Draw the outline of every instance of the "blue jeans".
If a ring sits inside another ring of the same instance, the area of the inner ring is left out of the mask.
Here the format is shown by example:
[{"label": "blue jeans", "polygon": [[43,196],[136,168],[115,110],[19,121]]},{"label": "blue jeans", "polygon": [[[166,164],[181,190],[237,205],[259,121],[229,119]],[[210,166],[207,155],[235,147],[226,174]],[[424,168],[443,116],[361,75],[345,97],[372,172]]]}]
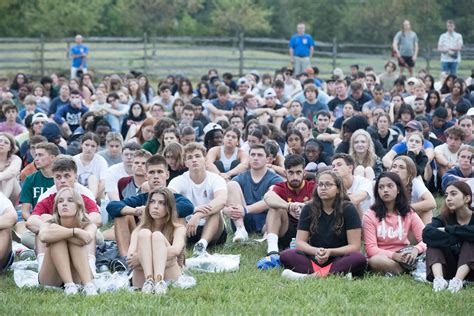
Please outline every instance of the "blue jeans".
[{"label": "blue jeans", "polygon": [[446,72],[449,76],[449,74],[456,75],[459,62],[441,62],[441,68],[443,72]]}]

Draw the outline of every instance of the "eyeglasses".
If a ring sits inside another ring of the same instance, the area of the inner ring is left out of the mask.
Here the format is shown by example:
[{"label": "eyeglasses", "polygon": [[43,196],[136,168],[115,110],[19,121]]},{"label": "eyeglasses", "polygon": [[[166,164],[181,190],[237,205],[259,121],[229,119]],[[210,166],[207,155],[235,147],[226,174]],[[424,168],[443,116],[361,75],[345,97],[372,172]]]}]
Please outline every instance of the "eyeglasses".
[{"label": "eyeglasses", "polygon": [[329,189],[337,185],[334,183],[328,182],[324,183],[326,182],[319,182],[317,186],[320,188],[327,189]]}]

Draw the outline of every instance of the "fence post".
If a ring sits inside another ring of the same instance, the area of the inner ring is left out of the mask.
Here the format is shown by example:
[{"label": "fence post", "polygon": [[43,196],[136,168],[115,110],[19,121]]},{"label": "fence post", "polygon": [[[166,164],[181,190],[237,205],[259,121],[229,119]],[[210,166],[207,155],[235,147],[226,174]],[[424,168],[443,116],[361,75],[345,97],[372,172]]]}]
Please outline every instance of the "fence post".
[{"label": "fence post", "polygon": [[244,67],[244,34],[245,33],[241,32],[239,34],[239,77],[243,75]]},{"label": "fence post", "polygon": [[426,69],[427,73],[430,73],[430,63],[432,56],[432,49],[430,43],[427,44],[426,53],[426,58],[425,56],[426,62]]},{"label": "fence post", "polygon": [[337,38],[335,37],[333,38],[332,55],[332,63],[333,71],[336,67],[337,57]]},{"label": "fence post", "polygon": [[44,76],[45,71],[44,58],[44,47],[45,45],[44,40],[44,36],[42,32],[40,35],[40,70],[41,76]]},{"label": "fence post", "polygon": [[147,58],[148,60],[147,51],[147,47],[148,37],[146,32],[145,31],[143,39],[144,43],[144,69],[143,69],[145,74],[147,74]]}]

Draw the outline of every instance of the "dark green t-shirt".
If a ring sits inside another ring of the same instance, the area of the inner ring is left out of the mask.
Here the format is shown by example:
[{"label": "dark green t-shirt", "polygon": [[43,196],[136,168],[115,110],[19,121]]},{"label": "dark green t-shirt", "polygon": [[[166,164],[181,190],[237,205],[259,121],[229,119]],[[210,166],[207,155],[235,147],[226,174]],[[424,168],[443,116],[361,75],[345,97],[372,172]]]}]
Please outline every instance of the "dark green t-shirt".
[{"label": "dark green t-shirt", "polygon": [[47,190],[54,185],[54,179],[52,178],[45,177],[40,170],[39,170],[26,177],[20,195],[20,203],[28,203],[32,204],[32,210],[38,202],[40,195],[47,191]]},{"label": "dark green t-shirt", "polygon": [[160,147],[160,143],[154,138],[150,140],[145,142],[142,146],[143,149],[148,151],[153,155],[157,153]]}]

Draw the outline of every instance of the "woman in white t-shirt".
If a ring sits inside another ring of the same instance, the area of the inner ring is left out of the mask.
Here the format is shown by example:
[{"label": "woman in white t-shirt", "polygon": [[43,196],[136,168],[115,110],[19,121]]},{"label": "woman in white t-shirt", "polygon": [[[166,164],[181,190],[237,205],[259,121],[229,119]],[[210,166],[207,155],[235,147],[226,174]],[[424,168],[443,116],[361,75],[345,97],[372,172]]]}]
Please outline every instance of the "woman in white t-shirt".
[{"label": "woman in white t-shirt", "polygon": [[416,175],[416,167],[412,159],[407,156],[402,155],[395,158],[392,163],[390,171],[391,171],[399,175],[404,184],[407,189],[407,195],[411,201],[410,207],[417,213],[422,220],[424,224],[430,223],[433,215],[433,210],[436,206],[436,202],[432,194],[426,187],[421,177]]},{"label": "woman in white t-shirt", "polygon": [[99,140],[98,136],[92,133],[87,133],[82,137],[81,146],[82,152],[79,154],[74,156],[73,158],[76,163],[78,172],[78,182],[91,190],[94,194],[96,200],[100,198],[103,195],[105,186],[105,174],[108,167],[107,161],[96,152],[99,146]]}]

